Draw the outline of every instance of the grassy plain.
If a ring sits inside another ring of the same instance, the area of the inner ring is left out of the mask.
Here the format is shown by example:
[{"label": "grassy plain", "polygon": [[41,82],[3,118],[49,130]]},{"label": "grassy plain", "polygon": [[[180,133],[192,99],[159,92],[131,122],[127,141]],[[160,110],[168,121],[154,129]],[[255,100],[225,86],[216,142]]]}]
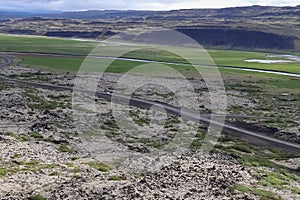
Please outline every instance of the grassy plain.
[{"label": "grassy plain", "polygon": [[238,78],[242,80],[249,79],[264,87],[266,90],[271,89],[275,93],[274,89],[275,87],[277,91],[281,91],[281,89],[289,89],[293,90],[298,89],[300,93],[300,78],[294,77],[283,76],[281,75],[270,74],[255,72],[244,71],[233,69],[220,68],[219,70],[224,77],[227,77]]},{"label": "grassy plain", "polygon": [[25,52],[48,53],[64,54],[81,55],[86,55],[98,44],[94,42],[70,40],[57,38],[50,38],[35,36],[16,36],[10,35],[0,34],[0,52]]},{"label": "grassy plain", "polygon": [[[34,56],[21,56],[22,58],[21,64],[28,66],[43,67],[49,68],[54,70],[65,71],[77,71],[82,62],[83,62],[84,58],[57,57],[51,56],[44,56],[40,57]],[[211,54],[217,66],[233,66],[246,68],[257,69],[272,70],[293,73],[300,74],[300,64],[265,64],[247,63],[242,60],[247,57],[240,58],[241,56],[234,57],[234,55],[242,54],[240,52],[236,52],[236,54],[232,54],[232,56],[227,58],[222,58]],[[115,61],[119,64],[123,66],[122,67],[115,65],[116,69],[111,72],[125,72],[132,68],[130,63],[138,63],[133,61]],[[187,70],[193,70],[192,67],[173,65],[175,69],[176,68],[181,68]],[[100,58],[98,59],[99,65],[101,64]]]},{"label": "grassy plain", "polygon": [[[97,46],[102,44],[100,42],[82,41],[53,38],[39,37],[0,35],[0,51],[5,52],[23,52],[46,53],[60,54],[77,55],[87,55]],[[300,74],[300,64],[296,63],[274,64],[269,64],[249,63],[244,61],[248,59],[271,59],[267,57],[268,53],[224,50],[208,50],[209,55],[217,66],[234,66],[239,67],[260,69],[281,71]],[[54,70],[65,71],[77,71],[84,59],[83,57],[73,58],[75,57],[57,57],[48,55],[50,56],[21,56],[22,60],[20,64],[28,66],[40,67]],[[134,51],[124,54],[120,54],[124,57],[134,58],[159,61],[183,63],[187,60],[192,60],[199,57],[192,48],[182,48],[181,51],[185,52],[187,56],[184,59],[174,54],[164,51],[159,50],[156,48],[152,48],[141,46],[137,46],[143,50]],[[129,46],[112,46],[114,47],[102,46],[98,47],[98,51],[93,53],[102,56],[103,53],[105,56],[116,55],[116,52],[124,52],[128,49],[136,49],[131,45]],[[115,61],[109,70],[109,72],[125,72],[138,64],[137,62],[129,61]],[[181,71],[190,71],[194,68],[185,66],[173,65],[171,66]],[[211,64],[208,58],[203,58],[204,63],[197,63],[200,61],[194,61],[198,64]],[[106,63],[108,62],[97,59],[98,67],[101,66],[102,62]],[[205,51],[201,56],[207,57]],[[272,58],[275,59],[283,59],[281,58]],[[98,72],[97,68],[94,69]]]},{"label": "grassy plain", "polygon": [[24,56],[20,57],[22,58],[21,64],[25,66],[32,67],[41,68],[45,68],[50,70],[59,71],[66,71],[73,72],[78,70],[82,62],[83,62],[84,58],[78,57],[63,57],[45,56]]},{"label": "grassy plain", "polygon": [[233,66],[247,68],[259,69],[270,70],[280,71],[293,73],[300,74],[300,64],[298,63],[282,63],[272,64],[252,63],[246,62],[245,60],[257,59],[276,60],[285,60],[282,58],[269,58],[267,57],[268,53],[246,52],[239,51],[221,50],[210,50],[209,52],[215,63],[219,66]]}]

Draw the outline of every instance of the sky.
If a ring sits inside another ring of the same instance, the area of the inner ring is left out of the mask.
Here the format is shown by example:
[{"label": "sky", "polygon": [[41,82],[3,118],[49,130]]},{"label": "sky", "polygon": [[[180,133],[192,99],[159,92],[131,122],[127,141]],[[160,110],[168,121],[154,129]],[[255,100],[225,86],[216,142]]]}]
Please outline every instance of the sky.
[{"label": "sky", "polygon": [[220,8],[227,7],[248,6],[252,5],[273,6],[293,6],[300,5],[300,0],[110,0],[112,1],[104,0],[0,0],[0,10],[16,10],[23,11],[46,10],[66,11],[87,10],[145,10],[171,10],[178,9],[201,8]]}]

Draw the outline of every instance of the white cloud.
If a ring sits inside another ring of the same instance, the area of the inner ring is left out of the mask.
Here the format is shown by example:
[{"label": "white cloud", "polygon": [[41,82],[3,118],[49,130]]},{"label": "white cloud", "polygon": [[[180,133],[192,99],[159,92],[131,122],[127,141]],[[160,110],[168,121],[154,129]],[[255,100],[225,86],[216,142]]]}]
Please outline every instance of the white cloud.
[{"label": "white cloud", "polygon": [[115,0],[111,1],[101,0],[39,0],[0,0],[0,8],[4,9],[31,10],[75,10],[98,9],[128,9],[151,10],[167,10],[176,9],[199,8],[210,8],[233,7],[238,6],[261,5],[286,6],[293,6],[300,5],[300,0],[229,0],[215,0],[217,1],[209,0],[184,0],[186,1],[178,0]]},{"label": "white cloud", "polygon": [[226,7],[247,6],[255,5],[270,6],[293,6],[300,5],[300,0],[229,0],[231,1],[225,0],[219,0],[215,1],[211,0],[187,0],[185,1],[169,1],[169,3],[165,3],[165,1],[143,1],[135,2],[134,4],[137,8],[141,9],[145,8],[160,9],[164,10],[177,9],[198,8],[221,8]]}]

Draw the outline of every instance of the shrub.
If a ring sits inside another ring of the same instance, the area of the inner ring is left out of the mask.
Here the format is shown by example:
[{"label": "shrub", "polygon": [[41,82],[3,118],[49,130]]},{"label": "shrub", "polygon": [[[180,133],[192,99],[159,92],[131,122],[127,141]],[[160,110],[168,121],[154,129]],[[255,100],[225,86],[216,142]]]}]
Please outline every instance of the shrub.
[{"label": "shrub", "polygon": [[125,178],[117,176],[110,176],[108,180],[114,181],[118,181],[127,180]]},{"label": "shrub", "polygon": [[105,172],[109,171],[111,168],[103,163],[99,162],[95,162],[95,161],[93,162],[84,163],[82,164],[86,164],[90,166],[90,167],[100,171]]},{"label": "shrub", "polygon": [[268,167],[272,168],[275,167],[275,164],[272,162],[262,157],[254,155],[243,155],[242,157],[238,159],[239,162],[244,165],[249,166],[253,166],[257,167],[261,166]]},{"label": "shrub", "polygon": [[46,198],[39,194],[36,194],[31,196],[27,199],[30,200],[48,200]]},{"label": "shrub", "polygon": [[59,151],[65,153],[69,153],[74,152],[74,149],[69,148],[67,144],[61,144],[58,149]]}]

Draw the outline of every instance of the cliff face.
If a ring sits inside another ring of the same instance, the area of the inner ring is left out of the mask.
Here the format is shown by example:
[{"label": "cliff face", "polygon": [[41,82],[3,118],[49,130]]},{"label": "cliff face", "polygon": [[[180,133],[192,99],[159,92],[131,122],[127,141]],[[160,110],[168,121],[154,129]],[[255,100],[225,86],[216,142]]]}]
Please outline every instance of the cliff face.
[{"label": "cliff face", "polygon": [[94,10],[53,14],[48,14],[32,17],[19,17],[23,13],[12,13],[13,19],[1,20],[1,18],[7,18],[7,13],[0,13],[0,32],[4,33],[42,35],[60,37],[99,38],[103,37],[106,38],[115,34],[134,28],[143,29],[146,27],[161,27],[169,29],[174,29],[191,37],[205,47],[248,50],[258,50],[256,49],[288,51],[295,50],[300,51],[300,35],[299,26],[300,6],[294,7],[274,7],[253,6],[249,7],[244,7],[217,9],[195,9],[164,11],[126,11],[108,10],[104,11]]},{"label": "cliff face", "polygon": [[109,31],[105,32],[97,31],[90,31],[92,32],[84,31],[50,31],[44,34],[45,36],[56,37],[63,37],[67,38],[69,37],[86,38],[98,38],[102,36],[104,36],[108,37],[113,35],[116,33]]},{"label": "cliff face", "polygon": [[213,47],[221,47],[238,48],[261,49],[270,49],[287,50],[291,50],[295,49],[294,37],[278,35],[276,34],[259,31],[238,30],[222,29],[200,29],[192,28],[194,29],[186,28],[177,29],[177,31],[187,35],[195,40],[199,43],[204,46]]},{"label": "cliff face", "polygon": [[91,32],[75,31],[50,31],[46,33],[45,36],[58,37],[71,37],[88,38],[98,38],[102,33],[103,32],[95,31]]}]

